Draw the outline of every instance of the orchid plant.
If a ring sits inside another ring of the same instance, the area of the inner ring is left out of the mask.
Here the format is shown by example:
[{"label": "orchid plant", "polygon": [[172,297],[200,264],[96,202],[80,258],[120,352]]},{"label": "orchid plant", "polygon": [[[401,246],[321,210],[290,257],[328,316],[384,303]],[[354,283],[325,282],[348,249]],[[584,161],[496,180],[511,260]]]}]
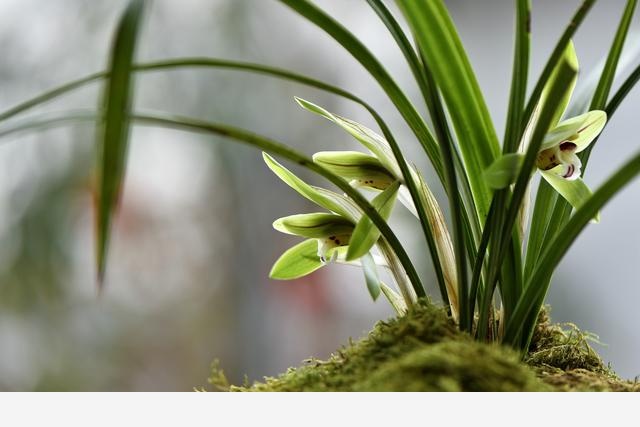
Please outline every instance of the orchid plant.
[{"label": "orchid plant", "polygon": [[[123,183],[130,126],[156,126],[220,135],[263,151],[264,162],[283,182],[322,210],[276,219],[274,229],[304,239],[285,252],[275,263],[270,276],[277,279],[297,279],[333,262],[357,265],[363,269],[368,291],[374,300],[382,293],[399,314],[427,295],[421,279],[403,245],[387,222],[398,201],[417,218],[430,253],[417,261],[432,262],[441,299],[459,328],[480,340],[500,341],[526,352],[554,271],[569,248],[589,223],[597,220],[601,208],[640,172],[640,154],[634,156],[592,193],[581,178],[587,169],[590,152],[610,118],[640,78],[640,66],[631,72],[611,97],[614,76],[625,74],[620,59],[638,0],[628,0],[602,71],[579,98],[591,99],[588,108],[570,104],[579,69],[572,39],[596,0],[583,0],[557,43],[529,94],[526,89],[529,77],[530,36],[532,13],[530,0],[515,0],[515,47],[505,135],[500,142],[471,65],[443,0],[394,0],[410,31],[409,35],[384,0],[366,0],[396,42],[411,71],[430,120],[420,114],[383,65],[356,36],[310,0],[278,0],[335,40],[367,70],[394,104],[432,165],[437,179],[428,184],[420,170],[410,164],[383,117],[364,100],[345,89],[292,71],[263,65],[212,58],[179,58],[147,63],[133,62],[145,0],[131,0],[116,29],[108,69],[70,82],[0,113],[0,135],[89,120],[98,124],[97,264],[100,284],[104,276],[111,223]],[[320,152],[310,157],[270,138],[227,125],[174,116],[141,114],[132,110],[133,75],[187,67],[224,68],[285,79],[341,97],[362,106],[370,115],[379,132],[297,97],[298,105],[333,122],[361,144],[365,151]],[[32,118],[24,122],[3,123],[31,108],[95,81],[104,81],[104,90],[97,111],[67,113]],[[325,177],[338,191],[309,185],[275,159],[284,159]],[[451,216],[449,223],[430,188],[441,185],[446,192]],[[537,171],[541,177],[533,207],[528,203]],[[390,271],[393,283],[383,283],[378,274],[383,269]]]}]

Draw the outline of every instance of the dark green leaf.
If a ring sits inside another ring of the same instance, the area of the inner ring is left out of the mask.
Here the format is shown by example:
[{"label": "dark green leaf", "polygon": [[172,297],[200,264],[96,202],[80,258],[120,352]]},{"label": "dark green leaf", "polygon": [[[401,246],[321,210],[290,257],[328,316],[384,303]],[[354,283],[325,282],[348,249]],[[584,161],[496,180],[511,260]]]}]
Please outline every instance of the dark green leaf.
[{"label": "dark green leaf", "polygon": [[132,0],[120,19],[112,47],[109,74],[106,84],[103,102],[104,115],[98,133],[99,173],[98,182],[99,190],[97,213],[97,268],[99,281],[101,285],[105,273],[107,252],[110,229],[114,214],[121,195],[125,171],[130,126],[129,121],[129,113],[132,102],[132,65],[140,23],[145,2],[144,0]]},{"label": "dark green leaf", "polygon": [[499,145],[491,119],[472,69],[456,30],[442,0],[397,0],[413,32],[423,57],[426,61],[445,100],[458,138],[460,148],[478,212],[479,218],[485,218],[489,208],[491,192],[482,178],[482,171],[490,165],[499,153]]}]

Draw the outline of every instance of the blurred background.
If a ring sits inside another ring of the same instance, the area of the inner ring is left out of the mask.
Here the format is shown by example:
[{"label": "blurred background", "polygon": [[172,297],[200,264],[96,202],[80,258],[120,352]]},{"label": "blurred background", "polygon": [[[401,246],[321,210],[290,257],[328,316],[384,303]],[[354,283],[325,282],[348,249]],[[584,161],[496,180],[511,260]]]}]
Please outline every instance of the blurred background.
[{"label": "blurred background", "polygon": [[[219,138],[137,126],[133,131],[123,203],[114,228],[106,286],[99,297],[95,278],[93,208],[95,161],[93,125],[79,124],[1,140],[0,148],[0,390],[190,390],[206,383],[211,360],[218,359],[231,381],[238,383],[276,374],[313,356],[324,358],[351,338],[363,336],[378,320],[393,315],[383,298],[372,304],[358,269],[332,265],[298,281],[278,282],[267,279],[270,267],[280,254],[299,240],[274,232],[270,223],[277,217],[316,209],[279,181],[263,163],[259,152]],[[349,89],[374,105],[392,126],[411,159],[421,166],[444,206],[443,194],[409,130],[371,77],[329,37],[274,0],[154,0],[148,10],[137,53],[138,61],[190,56],[205,56],[258,62],[295,70]],[[636,308],[640,297],[640,183],[634,182],[603,210],[601,224],[589,226],[559,267],[549,297],[554,321],[575,323],[601,337],[597,349],[623,378],[640,375],[640,313]],[[296,94],[373,127],[372,119],[354,105],[311,89],[265,77],[217,70],[192,69],[141,74],[136,81],[136,108],[141,111],[162,111],[239,126],[272,137],[308,153],[333,149],[360,149],[356,143],[332,124],[300,109],[292,99]],[[104,68],[115,23],[127,3],[123,0],[0,0],[0,110],[4,110],[47,89]],[[499,135],[503,133],[511,70],[513,2],[505,0],[449,0],[449,6],[486,97]],[[388,33],[363,0],[325,0],[317,2],[365,42],[424,111],[411,75]],[[585,180],[594,188],[640,147],[637,132],[640,89],[636,89],[620,108],[595,148]],[[598,2],[575,38],[583,83],[607,52],[625,1]],[[536,78],[579,1],[534,0],[531,76]],[[428,283],[435,281],[415,220],[398,208],[391,221]],[[95,107],[101,90],[96,83],[26,114]],[[323,181],[291,167],[314,184]],[[640,44],[638,32],[628,40],[628,46]],[[640,31],[638,18],[631,31]]]}]

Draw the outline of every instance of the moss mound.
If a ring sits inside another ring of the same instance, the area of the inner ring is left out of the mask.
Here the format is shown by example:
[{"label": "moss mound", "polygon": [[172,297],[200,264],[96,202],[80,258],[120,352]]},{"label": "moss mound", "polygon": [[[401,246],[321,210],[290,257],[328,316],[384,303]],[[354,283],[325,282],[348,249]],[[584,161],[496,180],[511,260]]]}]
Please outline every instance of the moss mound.
[{"label": "moss mound", "polygon": [[366,337],[341,349],[325,361],[311,359],[301,368],[293,368],[276,378],[265,378],[264,383],[246,384],[241,387],[229,385],[222,371],[214,364],[209,383],[220,390],[237,391],[554,391],[640,391],[640,384],[618,379],[591,348],[588,343],[593,337],[572,327],[568,330],[551,324],[546,313],[542,313],[528,356],[523,364],[516,353],[502,346],[477,342],[457,330],[444,311],[428,302],[422,301],[405,316],[378,323]]}]

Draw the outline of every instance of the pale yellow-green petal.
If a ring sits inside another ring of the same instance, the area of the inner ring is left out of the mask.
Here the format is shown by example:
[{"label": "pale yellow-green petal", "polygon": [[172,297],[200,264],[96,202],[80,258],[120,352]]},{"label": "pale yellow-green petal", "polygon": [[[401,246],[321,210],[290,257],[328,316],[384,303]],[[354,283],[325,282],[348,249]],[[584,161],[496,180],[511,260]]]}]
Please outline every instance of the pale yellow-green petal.
[{"label": "pale yellow-green petal", "polygon": [[562,141],[572,140],[578,136],[578,132],[587,124],[588,115],[584,114],[563,121],[560,123],[546,134],[540,151],[559,145]]},{"label": "pale yellow-green petal", "polygon": [[374,302],[380,294],[381,290],[380,284],[380,280],[378,276],[376,265],[370,253],[366,253],[361,259],[363,270],[365,277],[365,281],[369,292]]},{"label": "pale yellow-green petal", "polygon": [[351,234],[354,227],[353,223],[349,220],[341,216],[327,213],[310,213],[306,214],[301,214],[293,215],[277,219],[272,226],[277,230],[284,233],[310,238],[324,238],[332,236]]},{"label": "pale yellow-green petal", "polygon": [[[357,224],[352,234],[349,244],[346,260],[351,261],[361,257],[368,252],[378,240],[380,236],[380,232],[368,216],[363,216]],[[399,181],[395,181],[392,185],[374,198],[371,203],[385,220],[389,218],[394,206],[398,189],[400,185]]]},{"label": "pale yellow-green petal", "polygon": [[[580,177],[574,180],[569,180],[565,179],[553,172],[553,169],[549,171],[540,171],[543,177],[563,198],[569,202],[574,209],[579,209],[590,196],[591,198],[592,192]],[[599,222],[600,215],[599,212],[593,220],[595,222]]]},{"label": "pale yellow-green petal", "polygon": [[303,99],[296,97],[295,99],[302,108],[319,115],[329,120],[338,125],[362,144],[376,156],[384,166],[398,178],[402,176],[392,151],[388,143],[383,137],[367,127],[359,123],[332,113],[317,105]]},{"label": "pale yellow-green petal", "polygon": [[578,138],[570,140],[577,145],[576,152],[580,152],[587,148],[596,138],[602,131],[607,121],[607,116],[604,111],[594,110],[585,114],[586,118],[585,122],[580,130],[578,134]]},{"label": "pale yellow-green petal", "polygon": [[263,153],[263,158],[269,169],[284,182],[301,195],[319,206],[343,216],[350,217],[350,213],[343,207],[339,200],[339,195],[328,190],[321,192],[315,187],[308,184],[294,174],[283,166],[267,153]]},{"label": "pale yellow-green petal", "polygon": [[355,181],[355,184],[362,187],[369,187],[380,190],[383,190],[396,180],[392,173],[388,171],[376,157],[364,153],[353,151],[326,151],[324,152],[319,152],[313,155],[314,162],[324,167],[334,173],[348,180]]},{"label": "pale yellow-green petal", "polygon": [[308,239],[292,247],[283,253],[274,264],[269,274],[269,278],[281,280],[290,280],[305,276],[322,267],[323,264],[317,254],[317,243],[315,239]]}]

